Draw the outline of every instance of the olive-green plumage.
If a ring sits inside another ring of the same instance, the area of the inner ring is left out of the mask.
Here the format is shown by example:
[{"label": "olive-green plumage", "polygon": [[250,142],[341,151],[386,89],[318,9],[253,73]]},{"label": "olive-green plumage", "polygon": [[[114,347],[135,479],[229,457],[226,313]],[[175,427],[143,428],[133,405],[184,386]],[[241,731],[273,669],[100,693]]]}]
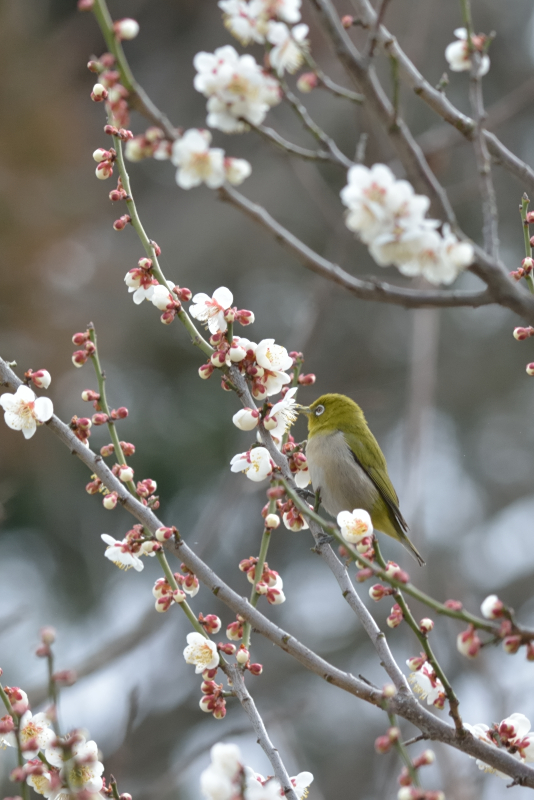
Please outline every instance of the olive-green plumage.
[{"label": "olive-green plumage", "polygon": [[398,540],[413,554],[420,564],[425,563],[415,547],[406,534],[408,527],[398,507],[398,498],[389,477],[385,458],[376,440],[368,426],[361,408],[348,397],[338,394],[324,394],[307,408],[300,407],[300,411],[308,416],[308,442],[306,452],[312,483],[315,490],[320,490],[321,501],[326,511],[335,516],[342,510],[352,511],[357,508],[362,508],[370,514],[374,528]]}]

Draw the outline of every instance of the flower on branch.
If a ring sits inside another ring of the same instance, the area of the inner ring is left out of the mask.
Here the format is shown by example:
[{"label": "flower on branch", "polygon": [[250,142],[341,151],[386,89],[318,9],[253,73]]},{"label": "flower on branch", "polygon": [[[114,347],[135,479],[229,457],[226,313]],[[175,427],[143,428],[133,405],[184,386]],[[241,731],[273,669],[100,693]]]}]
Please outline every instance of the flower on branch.
[{"label": "flower on branch", "polygon": [[232,472],[245,472],[247,476],[250,480],[258,482],[267,478],[272,472],[273,467],[269,453],[267,449],[263,447],[256,447],[251,450],[234,456],[230,463]]},{"label": "flower on branch", "polygon": [[345,221],[348,228],[358,234],[359,238],[367,245],[372,256],[380,267],[395,265],[403,275],[411,276],[422,275],[430,282],[436,284],[451,284],[460,272],[472,263],[474,252],[471,243],[459,241],[448,225],[444,225],[442,234],[438,232],[439,221],[424,218],[430,204],[427,197],[415,194],[413,188],[407,181],[397,180],[389,168],[381,164],[376,164],[370,169],[362,165],[354,165],[348,172],[348,182],[341,192],[342,201],[348,208]]},{"label": "flower on branch", "polygon": [[300,67],[304,59],[304,54],[308,46],[306,39],[309,29],[306,24],[300,24],[290,29],[284,22],[270,22],[266,39],[274,45],[269,54],[269,63],[280,77],[286,71],[292,74]]},{"label": "flower on branch", "polygon": [[193,296],[193,305],[188,309],[191,316],[207,326],[210,333],[225,332],[228,326],[224,317],[226,310],[230,308],[233,302],[233,296],[231,291],[225,287],[219,287],[210,298],[206,293],[198,293]]},{"label": "flower on branch", "polygon": [[[24,758],[29,760],[35,758],[40,750],[45,748],[50,745],[55,738],[55,734],[51,727],[51,722],[47,715],[43,712],[33,715],[31,711],[27,709],[20,719],[19,740]],[[10,746],[16,746],[15,733],[7,733],[2,736],[3,742]]]},{"label": "flower on branch", "polygon": [[[463,28],[457,28],[454,33],[458,40],[453,42],[448,45],[445,51],[445,57],[451,70],[456,72],[465,71],[470,71],[472,67],[471,55],[469,46],[467,29]],[[490,60],[488,54],[482,54],[480,63],[479,76],[483,76],[489,71],[490,65]],[[471,41],[476,50],[482,50],[486,38],[481,35],[472,37]]]},{"label": "flower on branch", "polygon": [[[428,705],[433,705],[439,708],[443,708],[446,695],[442,682],[437,676],[432,666],[428,661],[424,661],[416,670],[411,672],[408,679],[412,686],[414,693],[418,695],[422,700],[426,699]],[[410,659],[406,662],[411,670],[415,659]]]},{"label": "flower on branch", "polygon": [[[512,755],[520,761],[530,763],[534,762],[534,732],[530,732],[531,724],[527,717],[520,713],[514,713],[499,723],[495,723],[491,728],[483,723],[472,725],[464,723],[464,727],[474,736],[487,744],[506,749]],[[495,769],[479,759],[476,759],[476,764],[481,770],[495,774],[500,777],[507,780],[509,776]]]},{"label": "flower on branch", "polygon": [[144,555],[155,555],[155,552],[147,553],[142,547],[144,541],[134,535],[138,532],[134,531],[122,540],[116,540],[108,534],[101,534],[101,538],[108,546],[105,551],[104,555],[117,566],[121,569],[127,570],[133,567],[137,571],[143,571],[144,565],[139,556]]},{"label": "flower on branch", "polygon": [[187,640],[188,644],[183,652],[186,663],[194,665],[196,674],[200,674],[205,670],[213,669],[219,665],[219,656],[216,644],[197,632],[192,632],[187,635]]},{"label": "flower on branch", "polygon": [[373,527],[371,518],[368,512],[362,509],[355,509],[351,512],[347,511],[341,511],[337,516],[337,522],[340,528],[343,538],[349,543],[358,544],[363,538],[373,535]]},{"label": "flower on branch", "polygon": [[251,0],[247,2],[243,0],[220,0],[218,4],[224,13],[224,24],[233,36],[239,40],[244,47],[253,42],[264,44],[272,19],[279,19],[289,23],[296,23],[301,19],[300,8],[301,0]]},{"label": "flower on branch", "polygon": [[275,344],[273,339],[264,339],[257,346],[255,350],[255,356],[258,366],[264,370],[261,381],[265,387],[268,396],[279,393],[284,385],[290,383],[290,377],[283,371],[291,368],[293,364],[293,360],[289,355],[285,347]]},{"label": "flower on branch", "polygon": [[295,395],[298,390],[298,386],[288,390],[282,399],[274,404],[265,418],[264,423],[266,429],[270,431],[271,435],[277,446],[280,449],[283,437],[287,431],[296,420],[299,415],[295,408],[296,404]]},{"label": "flower on branch", "polygon": [[0,405],[4,410],[4,418],[7,425],[14,430],[21,430],[25,439],[29,439],[34,435],[37,426],[47,422],[53,416],[53,403],[48,397],[37,397],[28,386],[20,385],[15,394],[7,393],[0,395]]},{"label": "flower on branch", "polygon": [[220,148],[209,148],[212,138],[210,131],[197,129],[190,129],[179,139],[174,142],[171,159],[173,164],[178,167],[176,175],[176,181],[181,188],[188,189],[198,186],[203,182],[210,188],[219,188],[225,181],[224,158],[224,151]]},{"label": "flower on branch", "polygon": [[217,49],[214,53],[201,52],[196,55],[193,62],[198,74],[194,80],[195,89],[208,98],[207,108],[208,112],[207,121],[208,126],[230,133],[242,132],[247,129],[246,121],[256,126],[262,123],[270,107],[280,103],[280,90],[277,82],[263,71],[250,54],[240,56],[232,46],[228,45]]}]

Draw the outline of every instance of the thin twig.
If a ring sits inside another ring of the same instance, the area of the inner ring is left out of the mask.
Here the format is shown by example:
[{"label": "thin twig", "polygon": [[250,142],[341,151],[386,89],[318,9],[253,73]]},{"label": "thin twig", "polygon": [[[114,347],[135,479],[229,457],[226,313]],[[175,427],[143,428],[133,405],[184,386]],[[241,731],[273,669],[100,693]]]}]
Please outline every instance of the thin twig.
[{"label": "thin twig", "polygon": [[250,128],[258,133],[264,138],[291,155],[295,155],[306,160],[319,161],[329,161],[335,163],[340,163],[331,153],[324,150],[309,150],[293,143],[287,140],[272,128],[262,125],[253,125],[248,123]]},{"label": "thin twig", "polygon": [[364,96],[358,93],[352,91],[334,82],[322,69],[308,51],[306,52],[305,57],[306,62],[316,75],[319,80],[319,84],[336,96],[349,100],[358,104],[362,104],[364,101]]},{"label": "thin twig", "polygon": [[372,59],[378,39],[379,30],[383,22],[388,4],[391,0],[380,0],[376,13],[376,18],[371,29],[365,51],[365,56],[368,60]]},{"label": "thin twig", "polygon": [[[232,187],[226,185],[219,190],[219,196],[223,200],[231,203],[267,230],[281,244],[298,258],[307,268],[340,285],[361,299],[379,301],[403,306],[408,308],[429,306],[446,307],[462,306],[477,307],[495,302],[487,291],[474,292],[468,291],[420,291],[388,284],[384,282],[357,278],[315,252],[279,223],[260,205],[252,202]],[[534,303],[531,314],[534,320]]]},{"label": "thin twig", "polygon": [[467,34],[471,52],[470,99],[475,125],[473,133],[473,142],[479,177],[479,187],[482,200],[484,249],[495,259],[499,258],[498,212],[496,195],[491,170],[491,160],[486,141],[483,134],[483,126],[486,119],[486,115],[484,107],[482,85],[482,54],[474,47],[472,39],[473,31],[471,17],[470,0],[461,0]]},{"label": "thin twig", "polygon": [[288,774],[277,749],[273,745],[270,739],[264,723],[255,703],[246,686],[243,671],[236,665],[227,667],[227,675],[231,678],[232,687],[250,721],[257,738],[258,743],[266,754],[283,791],[283,795],[291,800],[297,800],[297,796]]}]

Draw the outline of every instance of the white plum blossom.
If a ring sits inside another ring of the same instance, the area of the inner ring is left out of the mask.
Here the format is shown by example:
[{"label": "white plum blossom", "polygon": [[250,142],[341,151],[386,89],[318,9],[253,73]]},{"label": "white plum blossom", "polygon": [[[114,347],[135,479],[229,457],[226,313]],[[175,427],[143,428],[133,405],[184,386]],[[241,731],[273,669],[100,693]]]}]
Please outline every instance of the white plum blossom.
[{"label": "white plum blossom", "polygon": [[307,48],[306,36],[309,30],[308,25],[300,24],[290,29],[284,22],[270,22],[267,36],[267,40],[274,45],[269,54],[269,63],[280,77],[286,71],[292,74],[300,67],[304,59],[304,53]]},{"label": "white plum blossom", "polygon": [[[487,744],[497,747],[501,747],[508,750],[508,752],[520,761],[530,763],[534,761],[534,733],[530,732],[530,722],[526,716],[520,713],[514,713],[491,728],[483,723],[472,725],[464,723],[465,728],[474,736]],[[495,774],[504,779],[509,779],[508,775],[497,770],[479,759],[476,759],[476,764],[481,770]]]},{"label": "white plum blossom", "polygon": [[125,274],[124,280],[128,288],[128,292],[133,294],[132,298],[135,304],[139,305],[145,300],[151,300],[154,292],[155,284],[154,279],[144,270],[138,269],[134,269]]},{"label": "white plum blossom", "polygon": [[56,792],[58,790],[54,790],[50,772],[44,772],[41,774],[29,774],[26,781],[37,793],[42,795],[47,798],[48,798],[54,793],[57,797]]},{"label": "white plum blossom", "polygon": [[265,427],[270,433],[278,448],[280,449],[283,436],[291,426],[297,419],[298,413],[295,408],[296,404],[295,397],[298,387],[295,387],[288,390],[282,399],[273,405],[264,421]]},{"label": "white plum blossom", "polygon": [[448,224],[443,225],[442,233],[438,232],[440,221],[424,218],[430,204],[427,197],[415,194],[413,188],[407,181],[397,180],[389,168],[382,164],[375,164],[370,169],[362,165],[355,165],[349,169],[347,177],[348,182],[341,192],[342,201],[348,208],[345,221],[348,228],[357,234],[368,247],[371,255],[379,266],[396,266],[402,274],[411,277],[422,274],[432,284],[450,284],[458,277],[459,273],[472,263],[474,255],[473,246],[468,242],[459,241]]},{"label": "white plum blossom", "polygon": [[210,131],[197,129],[190,129],[185,132],[182,137],[176,140],[173,145],[171,159],[173,164],[178,167],[176,175],[176,181],[181,188],[188,189],[198,186],[203,182],[210,188],[220,188],[225,181],[224,158],[224,150],[220,148],[210,148],[212,137]]},{"label": "white plum blossom", "polygon": [[[44,712],[33,715],[31,711],[27,710],[22,716],[20,720],[20,728],[19,737],[20,743],[23,749],[23,757],[28,760],[35,758],[40,750],[43,750],[50,745],[55,738],[55,734],[51,726],[51,721]],[[12,742],[11,738],[12,734],[8,734],[4,739],[9,746],[15,746],[14,735]],[[27,749],[30,743],[35,743],[35,748]]]},{"label": "white plum blossom", "polygon": [[224,11],[224,24],[233,36],[239,40],[244,47],[252,42],[263,43],[265,42],[264,30],[265,24],[263,17],[259,14],[258,4],[250,3],[243,0],[220,0],[218,6]]},{"label": "white plum blossom", "polygon": [[246,431],[252,430],[259,424],[259,413],[257,409],[244,408],[235,413],[232,418],[233,423],[241,430]]},{"label": "white plum blossom", "polygon": [[193,305],[188,309],[191,316],[201,322],[206,324],[211,334],[219,332],[225,332],[227,329],[227,324],[224,318],[225,311],[232,306],[233,300],[233,296],[230,290],[225,287],[219,287],[210,298],[206,293],[198,293],[193,296]]},{"label": "white plum blossom", "polygon": [[[150,296],[150,300],[154,306],[161,311],[165,311],[176,299],[166,286],[162,284],[158,284],[153,287],[153,290]],[[174,288],[174,283],[167,280],[167,283],[171,290]]]},{"label": "white plum blossom", "polygon": [[369,513],[362,509],[355,509],[351,512],[347,511],[340,511],[337,516],[337,521],[343,537],[348,543],[357,544],[364,538],[373,535],[373,525]]},{"label": "white plum blossom", "polygon": [[98,759],[98,748],[95,741],[85,741],[84,737],[80,737],[79,741],[74,742],[71,749],[72,757],[63,763],[60,774],[65,785],[69,787],[70,793],[86,792],[90,794],[98,793],[102,789],[103,783],[102,774],[105,766]]},{"label": "white plum blossom", "polygon": [[237,363],[244,359],[250,350],[254,355],[258,344],[243,337],[234,337],[232,344],[230,347],[229,354],[230,362]]},{"label": "white plum blossom", "polygon": [[216,644],[198,632],[192,632],[187,635],[187,640],[188,644],[183,652],[186,663],[194,665],[196,674],[199,674],[206,670],[215,669],[219,664],[219,656]]},{"label": "white plum blossom", "polygon": [[117,540],[105,533],[100,535],[102,539],[108,546],[105,551],[104,555],[117,566],[121,569],[127,570],[133,567],[137,571],[141,572],[145,566],[137,554],[132,551],[132,543],[126,539],[122,540]]},{"label": "white plum blossom", "polygon": [[232,472],[245,472],[247,477],[251,480],[257,482],[264,480],[272,473],[272,464],[268,450],[264,447],[256,447],[251,450],[234,456],[230,463]]},{"label": "white plum blossom", "polygon": [[[274,778],[266,778],[255,772],[249,767],[245,767],[246,785],[245,794],[246,800],[278,800],[282,795],[281,787],[279,781]],[[308,789],[314,779],[313,773],[307,772],[302,772],[295,776],[290,778],[290,781],[293,786],[298,800],[304,800],[308,795]]]},{"label": "white plum blossom", "polygon": [[481,614],[487,619],[496,619],[502,616],[504,605],[497,595],[493,594],[485,598],[481,605]]},{"label": "white plum blossom", "polygon": [[286,348],[280,345],[276,345],[274,339],[264,339],[257,345],[255,353],[257,364],[264,369],[264,374],[262,380],[269,396],[279,393],[284,385],[290,383],[290,377],[284,371],[293,367],[293,360],[287,352]]},{"label": "white plum blossom", "polygon": [[208,98],[207,109],[207,126],[219,129],[226,133],[243,132],[247,127],[246,122],[257,125],[262,123],[270,107],[280,102],[280,90],[277,82],[263,71],[251,55],[245,54],[240,56],[232,46],[228,45],[217,49],[214,53],[201,52],[196,55],[193,62],[197,72],[194,81],[195,89]]},{"label": "white plum blossom", "polygon": [[408,679],[412,686],[415,693],[422,699],[426,699],[428,705],[439,704],[445,697],[445,693],[443,685],[439,678],[436,676],[432,667],[428,662],[424,662],[419,669],[410,673]]},{"label": "white plum blossom", "polygon": [[36,397],[35,393],[28,387],[20,384],[15,394],[7,393],[0,394],[0,405],[4,410],[4,418],[7,425],[14,430],[21,430],[26,440],[34,435],[37,426],[50,420],[53,414],[53,402],[47,397]]},{"label": "white plum blossom", "polygon": [[240,185],[246,178],[250,176],[252,169],[250,163],[244,159],[230,157],[226,157],[224,162],[225,176],[228,182],[233,185]]},{"label": "white plum blossom", "polygon": [[[466,28],[457,28],[454,33],[458,40],[449,44],[445,51],[445,57],[451,70],[456,72],[465,71],[470,71],[472,67],[472,63],[469,50],[468,35]],[[483,54],[481,57],[479,73],[480,77],[488,73],[490,66],[490,60],[488,54]]]},{"label": "white plum blossom", "polygon": [[272,19],[279,19],[289,23],[296,23],[301,19],[300,8],[301,0],[251,0],[247,2],[243,0],[219,0],[218,6],[224,11],[224,24],[230,32],[236,38],[245,46],[253,42],[264,44]]}]

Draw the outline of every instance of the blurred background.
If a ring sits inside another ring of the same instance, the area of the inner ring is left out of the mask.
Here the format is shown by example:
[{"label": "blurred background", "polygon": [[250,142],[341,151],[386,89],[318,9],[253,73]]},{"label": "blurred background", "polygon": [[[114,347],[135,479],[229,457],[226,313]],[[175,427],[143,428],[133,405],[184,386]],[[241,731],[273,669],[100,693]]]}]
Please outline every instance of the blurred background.
[{"label": "blurred background", "polygon": [[[162,266],[168,278],[199,293],[228,285],[238,307],[254,309],[257,323],[244,334],[257,341],[267,336],[305,355],[304,371],[317,373],[317,384],[299,393],[307,403],[324,391],[345,392],[360,403],[386,455],[413,538],[429,565],[419,570],[396,542],[384,542],[383,551],[408,569],[419,586],[443,601],[453,596],[474,612],[491,591],[516,609],[522,623],[533,624],[534,534],[534,430],[530,418],[534,389],[524,365],[534,359],[532,344],[515,342],[511,330],[522,322],[502,308],[412,311],[360,301],[305,270],[262,231],[204,187],[187,192],[177,188],[171,163],[148,161],[130,166],[132,184],[144,226],[162,248]],[[120,438],[136,444],[135,477],[157,480],[163,521],[178,525],[184,537],[239,593],[250,593],[237,562],[258,552],[265,487],[229,473],[229,459],[252,441],[230,423],[237,399],[196,375],[202,360],[179,325],[162,326],[152,305],[133,306],[122,279],[143,253],[133,230],[116,233],[111,224],[122,213],[107,200],[112,185],[94,179],[93,149],[108,146],[102,108],[89,100],[94,78],[85,68],[88,57],[105,49],[92,14],[77,14],[74,0],[5,0],[0,6],[0,233],[1,237],[0,354],[24,370],[47,368],[54,378],[49,393],[62,420],[92,411],[79,397],[84,388],[97,388],[91,365],[73,368],[71,336],[92,321],[96,326],[111,406],[127,405],[131,415],[119,425]],[[181,657],[189,627],[178,609],[162,616],[153,611],[152,584],[159,575],[157,562],[146,559],[144,573],[120,572],[103,557],[102,531],[121,539],[133,521],[121,508],[111,513],[84,491],[88,472],[45,428],[29,441],[0,424],[0,652],[5,684],[26,688],[35,707],[45,699],[45,664],[33,656],[41,625],[57,628],[57,667],[78,669],[80,681],[61,695],[61,725],[85,727],[103,750],[106,768],[134,798],[197,798],[199,774],[209,761],[209,747],[218,740],[239,742],[250,766],[267,775],[270,769],[237,702],[221,723],[199,712],[199,681]],[[262,677],[248,680],[258,706],[292,774],[309,769],[316,775],[309,800],[349,795],[356,800],[396,797],[397,757],[374,755],[373,742],[386,728],[385,715],[309,675],[284,654],[256,636],[252,656],[266,666]],[[404,281],[396,272],[378,268],[343,225],[339,191],[346,181],[342,170],[289,159],[252,134],[229,137],[214,131],[214,144],[252,163],[253,173],[241,189],[311,246],[355,274]],[[192,89],[194,53],[233,43],[214,0],[110,0],[111,16],[138,18],[142,33],[125,48],[139,82],[176,125],[186,128],[205,125],[205,99]],[[267,561],[283,575],[287,603],[267,609],[268,616],[337,665],[382,685],[387,679],[357,621],[343,601],[331,574],[311,551],[311,536],[277,529]],[[534,31],[531,0],[474,0],[475,30],[497,33],[484,86],[490,126],[527,163],[534,159],[531,106],[534,98]],[[456,653],[457,624],[438,618],[434,646],[458,692],[465,721],[492,723],[518,711],[534,720],[533,665],[489,647],[472,663]],[[402,112],[431,154],[431,165],[448,191],[464,230],[480,243],[481,219],[473,152],[459,134],[443,137],[443,124],[405,88],[401,91]],[[447,66],[443,53],[461,19],[458,4],[427,0],[395,0],[387,10],[387,25],[434,86]],[[369,134],[366,164],[395,157],[364,111],[318,90],[305,98],[311,112],[350,157],[362,132]],[[505,783],[479,772],[471,760],[436,744],[437,763],[423,776],[426,786],[445,790],[447,798],[497,800]],[[524,254],[518,207],[524,187],[496,166],[503,259],[515,270]],[[332,77],[348,85],[306,3],[302,4],[315,57]],[[313,145],[287,107],[273,108],[265,122],[296,143]],[[400,663],[420,649],[402,626],[388,635]],[[203,588],[193,602],[194,612],[219,613],[225,627],[233,616]],[[469,113],[466,74],[451,74],[447,95]],[[7,779],[15,756],[11,750],[0,757],[0,778],[4,795],[15,791]],[[98,449],[110,439],[102,428],[93,430],[90,445]],[[382,626],[391,606],[385,601],[372,608]],[[389,91],[389,65],[379,56],[378,67]],[[148,125],[134,113],[131,128],[140,134]],[[475,287],[478,279],[465,274],[456,286]],[[349,0],[339,0],[340,15],[353,12]],[[514,797],[527,797],[528,789],[515,788]],[[406,738],[417,732],[403,723]],[[303,422],[294,431],[303,440]]]}]

